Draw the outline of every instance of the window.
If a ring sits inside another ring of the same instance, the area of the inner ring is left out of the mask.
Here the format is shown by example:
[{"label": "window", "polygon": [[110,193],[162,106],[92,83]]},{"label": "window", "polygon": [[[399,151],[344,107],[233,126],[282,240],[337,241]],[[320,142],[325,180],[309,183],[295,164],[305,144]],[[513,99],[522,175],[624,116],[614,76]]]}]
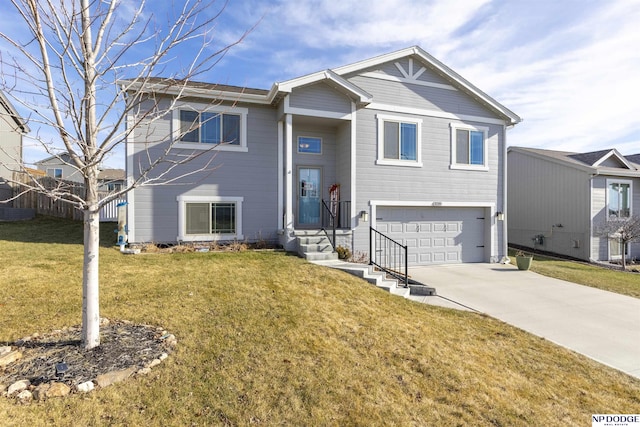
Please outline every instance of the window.
[{"label": "window", "polygon": [[625,180],[617,181],[611,180],[607,180],[607,216],[612,219],[625,218],[629,218],[631,215],[631,204],[632,186],[631,181]]},{"label": "window", "polygon": [[382,164],[421,167],[421,120],[402,117],[377,114],[378,126],[378,155],[377,164]]},{"label": "window", "polygon": [[114,183],[112,182],[107,184],[107,189],[109,192],[114,191],[120,191],[122,188],[122,184],[120,183]]},{"label": "window", "polygon": [[179,196],[179,233],[178,240],[185,241],[199,241],[222,240],[242,239],[241,221],[242,205],[243,198],[229,197],[185,196]]},{"label": "window", "polygon": [[452,160],[451,169],[488,170],[487,155],[487,144],[486,144],[488,129],[479,127],[478,128],[462,124],[457,124],[451,123],[451,132]]},{"label": "window", "polygon": [[209,144],[216,145],[216,150],[239,151],[247,151],[246,130],[248,109],[236,107],[211,107],[198,104],[189,104],[185,103],[174,112],[174,127],[176,133],[175,138],[179,141],[179,145],[195,149],[208,149]]},{"label": "window", "polygon": [[47,168],[46,172],[48,176],[53,177],[57,179],[62,179],[63,177],[63,170],[60,168]]},{"label": "window", "polygon": [[298,153],[315,154],[322,154],[322,139],[317,137],[298,137]]}]

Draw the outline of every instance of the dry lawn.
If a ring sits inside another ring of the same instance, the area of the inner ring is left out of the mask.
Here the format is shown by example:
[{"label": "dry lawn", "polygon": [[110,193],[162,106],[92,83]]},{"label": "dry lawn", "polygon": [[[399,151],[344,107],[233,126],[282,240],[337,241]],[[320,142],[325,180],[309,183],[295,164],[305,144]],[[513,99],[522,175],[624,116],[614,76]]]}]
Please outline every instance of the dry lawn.
[{"label": "dry lawn", "polygon": [[[140,377],[88,394],[24,405],[0,398],[0,425],[84,426],[103,425],[125,426],[148,425],[177,426],[202,425],[363,425],[586,426],[595,413],[637,413],[640,409],[640,381],[488,317],[419,304],[393,296],[345,273],[312,265],[280,252],[187,253],[122,256],[115,247],[103,246],[101,253],[101,314],[108,317],[164,326],[179,338],[177,350],[147,377]],[[25,336],[79,323],[81,314],[81,271],[82,253],[80,224],[40,218],[34,222],[16,224],[0,223],[0,252],[3,261],[0,282],[0,344]],[[105,237],[115,242],[112,223],[105,226]]]}]

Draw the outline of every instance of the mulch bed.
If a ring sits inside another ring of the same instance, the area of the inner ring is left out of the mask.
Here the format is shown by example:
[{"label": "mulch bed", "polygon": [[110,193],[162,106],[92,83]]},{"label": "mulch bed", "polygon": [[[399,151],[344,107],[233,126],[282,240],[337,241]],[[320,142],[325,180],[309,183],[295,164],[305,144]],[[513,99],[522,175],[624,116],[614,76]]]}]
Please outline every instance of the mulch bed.
[{"label": "mulch bed", "polygon": [[[160,328],[144,325],[137,325],[127,321],[103,321],[100,329],[101,345],[91,350],[85,350],[81,343],[81,327],[64,328],[42,336],[36,335],[3,345],[9,345],[23,354],[22,358],[0,370],[0,384],[8,386],[17,381],[27,379],[35,386],[50,382],[62,382],[74,389],[76,385],[93,380],[99,375],[136,366],[141,369],[165,353],[170,353],[171,347],[164,342],[169,333]],[[56,369],[56,364],[65,363],[68,370],[61,375]]]}]

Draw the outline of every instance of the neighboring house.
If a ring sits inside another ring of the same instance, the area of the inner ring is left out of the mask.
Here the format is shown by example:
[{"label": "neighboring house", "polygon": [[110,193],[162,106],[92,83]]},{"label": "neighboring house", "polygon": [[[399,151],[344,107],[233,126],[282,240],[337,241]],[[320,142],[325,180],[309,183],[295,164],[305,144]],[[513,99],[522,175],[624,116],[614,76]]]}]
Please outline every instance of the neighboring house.
[{"label": "neighboring house", "polygon": [[0,206],[3,201],[12,197],[12,187],[7,180],[13,179],[13,172],[22,170],[22,160],[23,136],[30,131],[26,123],[18,114],[13,106],[1,91],[0,94]]},{"label": "neighboring house", "polygon": [[58,179],[80,183],[84,183],[84,179],[80,173],[72,162],[71,157],[68,153],[61,153],[61,154],[48,157],[35,163],[36,167],[40,170],[45,172],[47,176],[48,176]]},{"label": "neighboring house", "polygon": [[[229,240],[273,240],[294,251],[301,230],[319,230],[325,211],[323,201],[340,216],[338,243],[366,255],[370,249],[370,226],[409,246],[409,265],[420,264],[499,261],[506,255],[507,241],[501,213],[506,209],[506,131],[522,119],[417,46],[275,84],[268,90],[191,82],[185,88],[170,80],[157,78],[142,84],[122,80],[131,92],[150,93],[152,98],[141,110],[166,106],[178,93],[189,98],[179,101],[176,111],[150,125],[138,124],[127,142],[127,177],[133,181],[147,160],[156,158],[173,141],[175,156],[215,148],[217,169],[188,185],[138,187],[128,195],[129,242],[159,242]],[[202,167],[211,157],[206,154],[171,172],[165,179]],[[128,120],[132,124],[145,117],[142,110],[137,116],[133,112]]]},{"label": "neighboring house", "polygon": [[97,189],[101,192],[106,192],[119,191],[125,186],[126,180],[126,173],[124,169],[101,169],[98,174],[99,188]]},{"label": "neighboring house", "polygon": [[[604,261],[621,259],[620,245],[615,241],[599,235],[598,230],[609,218],[626,218],[634,214],[640,214],[640,155],[624,156],[614,149],[585,153],[577,153],[528,148],[510,147],[508,151],[508,234],[510,243],[528,247],[532,247],[585,260]],[[640,258],[640,244],[635,243],[626,248],[628,257]]]},{"label": "neighboring house", "polygon": [[[62,154],[51,156],[45,159],[36,162],[36,166],[48,176],[55,178],[74,182],[84,184],[84,178],[72,162],[68,153],[62,153]],[[98,175],[99,191],[103,192],[118,191],[122,189],[126,180],[126,174],[124,169],[100,169]]]}]

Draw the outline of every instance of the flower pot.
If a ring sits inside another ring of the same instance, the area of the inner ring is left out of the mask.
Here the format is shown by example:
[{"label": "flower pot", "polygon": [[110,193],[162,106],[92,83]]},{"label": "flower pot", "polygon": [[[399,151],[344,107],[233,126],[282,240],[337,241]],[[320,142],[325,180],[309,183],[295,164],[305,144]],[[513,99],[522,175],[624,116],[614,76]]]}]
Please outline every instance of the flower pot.
[{"label": "flower pot", "polygon": [[533,258],[533,256],[516,256],[516,264],[519,270],[527,270],[530,268]]}]

